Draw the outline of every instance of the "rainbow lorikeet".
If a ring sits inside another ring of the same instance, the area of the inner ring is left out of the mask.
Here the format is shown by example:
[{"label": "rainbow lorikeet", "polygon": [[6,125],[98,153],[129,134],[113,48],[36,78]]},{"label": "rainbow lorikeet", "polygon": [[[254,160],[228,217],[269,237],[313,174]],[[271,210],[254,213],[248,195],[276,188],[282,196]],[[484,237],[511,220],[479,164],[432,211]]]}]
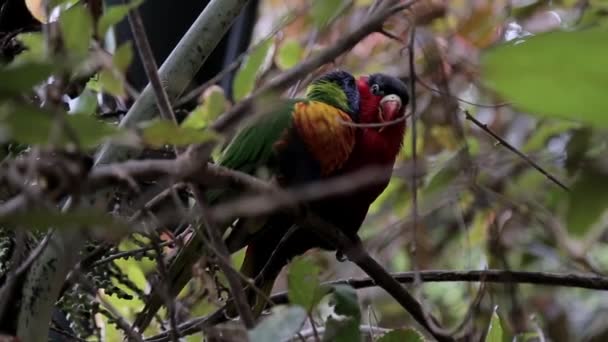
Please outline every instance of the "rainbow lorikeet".
[{"label": "rainbow lorikeet", "polygon": [[[355,146],[348,159],[340,169],[329,176],[343,175],[372,166],[382,167],[383,175],[374,184],[360,187],[351,192],[328,197],[310,204],[310,208],[316,215],[340,229],[352,239],[358,239],[357,233],[368,211],[369,207],[388,185],[394,164],[401,147],[406,126],[404,115],[409,98],[405,84],[397,78],[383,74],[374,74],[358,78],[357,84],[360,100],[359,124],[380,124],[386,122],[392,122],[384,126],[357,127]],[[279,217],[279,223],[271,224],[254,234],[247,243],[247,249],[241,272],[245,277],[256,278],[263,269],[264,277],[256,279],[256,286],[268,297],[275,280],[282,268],[292,258],[303,253],[312,248],[318,247],[329,250],[334,250],[310,230],[299,228],[284,240],[285,233],[290,229],[284,225],[289,222]],[[228,249],[237,250],[245,245],[238,239],[232,239],[230,235],[227,240]],[[258,295],[254,307],[255,315],[259,314],[265,305],[265,299]],[[250,295],[256,295],[252,290]]]},{"label": "rainbow lorikeet", "polygon": [[[290,186],[327,177],[337,172],[345,164],[354,148],[356,129],[343,122],[358,122],[359,106],[359,94],[355,78],[349,73],[342,71],[335,71],[324,74],[308,86],[305,98],[285,100],[278,111],[260,116],[240,130],[223,152],[217,163],[222,166],[250,174],[254,174],[263,168],[267,169],[281,186]],[[171,285],[170,295],[175,297],[191,278],[192,266],[200,258],[204,246],[201,240],[193,236],[177,255],[169,266],[167,279],[163,279]],[[133,324],[141,330],[147,326],[162,303],[162,297],[153,289],[144,309]],[[237,191],[227,189],[219,191],[210,191],[206,193],[208,204],[212,205],[238,195]],[[246,225],[249,220],[243,220],[239,225]],[[276,223],[277,219],[269,219],[270,224]],[[259,223],[259,217],[252,220]]]}]

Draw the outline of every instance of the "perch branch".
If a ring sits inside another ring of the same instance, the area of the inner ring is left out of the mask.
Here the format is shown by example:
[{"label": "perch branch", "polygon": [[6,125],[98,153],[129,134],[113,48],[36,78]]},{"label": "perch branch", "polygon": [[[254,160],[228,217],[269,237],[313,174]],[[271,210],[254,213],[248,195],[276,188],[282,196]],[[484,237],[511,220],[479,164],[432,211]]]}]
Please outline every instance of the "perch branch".
[{"label": "perch branch", "polygon": [[[394,279],[403,284],[411,284],[415,281],[415,277],[420,277],[423,282],[474,282],[497,283],[515,283],[548,286],[554,286],[580,288],[596,290],[608,291],[608,277],[593,275],[552,273],[548,272],[532,272],[496,270],[488,270],[456,271],[435,270],[397,273],[390,274]],[[219,323],[218,319],[222,316],[216,312],[209,316],[195,318],[183,323],[179,327],[179,336],[193,334],[210,325]],[[372,278],[368,277],[335,280],[323,283],[322,286],[349,285],[356,289],[360,289],[378,286]],[[288,303],[288,292],[280,292],[269,297],[276,305]],[[163,333],[149,338],[145,342],[159,342],[168,341],[168,332]]]}]

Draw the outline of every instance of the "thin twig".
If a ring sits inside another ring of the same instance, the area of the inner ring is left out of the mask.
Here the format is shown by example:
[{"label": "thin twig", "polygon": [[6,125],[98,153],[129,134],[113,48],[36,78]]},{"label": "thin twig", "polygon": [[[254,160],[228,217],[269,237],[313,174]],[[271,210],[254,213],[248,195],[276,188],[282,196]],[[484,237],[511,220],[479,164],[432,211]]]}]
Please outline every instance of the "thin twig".
[{"label": "thin twig", "polygon": [[473,116],[469,112],[468,110],[463,110],[464,113],[467,119],[474,123],[478,127],[498,141],[502,145],[506,148],[520,157],[551,181],[563,189],[569,192],[570,190],[569,188],[555,177],[545,170],[539,165],[534,161],[491,130],[487,125],[479,121]]},{"label": "thin twig", "polygon": [[165,302],[165,306],[167,307],[169,319],[171,337],[173,342],[177,342],[179,338],[176,333],[177,322],[175,308],[175,303],[169,294],[169,279],[167,269],[163,255],[160,240],[156,231],[150,229],[151,233],[149,236],[152,246],[156,253],[156,259],[158,271],[160,275],[160,283],[162,288],[160,290],[161,296]]},{"label": "thin twig", "polygon": [[[416,28],[415,23],[413,20],[410,26],[410,34],[408,48],[409,58],[408,62],[410,71],[410,78],[409,82],[410,88],[410,98],[412,117],[411,138],[412,143],[411,158],[414,170],[417,170],[417,121],[416,112],[417,106],[415,86],[416,85],[415,58],[415,44]],[[418,242],[417,238],[418,224],[418,190],[416,172],[414,172],[411,179],[412,195],[412,235],[413,235],[411,249],[414,270],[418,271],[417,250],[416,252]]]},{"label": "thin twig", "polygon": [[[168,95],[161,82],[158,72],[158,68],[155,61],[153,53],[146,34],[142,19],[137,6],[133,6],[129,12],[128,17],[134,40],[142,62],[144,69],[155,94],[159,110],[162,118],[176,122],[177,121],[173,112]],[[130,1],[128,0],[123,0],[124,3],[128,5]]]},{"label": "thin twig", "polygon": [[510,102],[502,102],[495,104],[486,104],[478,103],[466,100],[459,97],[432,87],[428,84],[424,82],[421,78],[417,76],[416,78],[417,82],[425,88],[440,95],[449,97],[459,102],[467,104],[475,107],[486,108],[498,108],[510,105]]},{"label": "thin twig", "polygon": [[202,212],[201,221],[210,239],[211,243],[219,254],[217,258],[218,264],[222,270],[228,282],[236,308],[246,328],[251,330],[255,325],[255,321],[249,304],[238,275],[238,271],[234,270],[228,262],[230,254],[219,232],[211,223],[206,214],[207,210],[204,200],[204,196],[198,188],[194,185],[190,187],[195,197],[197,204]]},{"label": "thin twig", "polygon": [[79,283],[85,287],[89,291],[93,294],[96,294],[96,297],[101,303],[108,312],[111,313],[113,319],[117,326],[121,329],[127,334],[130,339],[139,342],[143,342],[143,338],[139,333],[132,329],[126,318],[124,318],[114,306],[104,297],[90,280],[83,276],[79,269],[74,270],[74,272],[77,272],[78,276]]}]

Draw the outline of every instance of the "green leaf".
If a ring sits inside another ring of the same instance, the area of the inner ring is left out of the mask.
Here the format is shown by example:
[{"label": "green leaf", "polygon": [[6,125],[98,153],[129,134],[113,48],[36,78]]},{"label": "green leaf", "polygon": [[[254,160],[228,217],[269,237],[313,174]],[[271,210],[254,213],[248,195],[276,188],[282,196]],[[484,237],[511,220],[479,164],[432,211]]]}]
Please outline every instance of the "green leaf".
[{"label": "green leaf", "polygon": [[323,337],[323,341],[334,341],[338,342],[361,341],[361,335],[359,327],[361,319],[361,313],[359,308],[357,294],[355,289],[346,285],[337,285],[333,287],[334,312],[338,315],[343,316],[338,318],[329,317],[326,323],[326,331]]},{"label": "green leaf", "polygon": [[86,115],[92,115],[97,108],[97,98],[95,94],[89,89],[85,89],[79,96],[70,102],[70,114],[75,114],[76,113]]},{"label": "green leaf", "polygon": [[143,0],[134,0],[127,4],[109,6],[106,8],[103,14],[100,18],[97,25],[97,31],[99,36],[103,37],[111,26],[113,26],[120,22],[128,13],[131,9],[136,7],[143,3]]},{"label": "green leaf", "polygon": [[180,126],[196,129],[202,129],[206,127],[218,117],[222,113],[227,110],[228,104],[223,89],[220,87],[215,85],[208,88],[203,95],[203,102],[193,110],[183,122]]},{"label": "green leaf", "polygon": [[113,65],[120,71],[124,74],[131,63],[133,58],[133,53],[132,44],[130,40],[117,48],[112,58]]},{"label": "green leaf", "polygon": [[409,328],[407,329],[401,329],[393,330],[383,335],[377,342],[424,342],[425,340],[424,336],[414,329]]},{"label": "green leaf", "polygon": [[594,223],[596,223],[608,206],[608,184],[606,181],[607,174],[593,168],[593,166],[587,166],[575,182],[571,187],[571,191],[569,194],[569,204],[567,216],[567,223],[569,233],[577,237],[582,237],[587,233]]},{"label": "green leaf", "polygon": [[28,62],[44,62],[46,55],[46,50],[44,38],[43,34],[39,32],[29,32],[20,34],[15,38],[25,47],[25,51],[22,52],[18,55],[16,57],[12,64],[20,64]]},{"label": "green leaf", "polygon": [[60,26],[64,43],[68,51],[77,55],[82,56],[87,54],[91,37],[93,33],[91,13],[82,5],[78,3],[63,12],[62,13],[59,19]]},{"label": "green leaf", "polygon": [[58,210],[38,208],[39,209],[31,209],[26,212],[18,212],[6,215],[0,217],[0,224],[14,227],[14,226],[37,230],[44,230],[51,227],[56,228],[68,229],[73,228],[75,229],[80,228],[100,227],[110,229],[114,231],[128,232],[129,227],[126,223],[119,220],[104,212],[90,209],[77,209],[65,213]]},{"label": "green leaf", "polygon": [[218,136],[209,130],[201,131],[200,130],[188,127],[181,127],[170,121],[164,120],[155,120],[145,126],[141,133],[141,137],[144,143],[153,147],[161,147],[167,145],[183,146],[193,144],[202,143],[216,138]]},{"label": "green leaf", "polygon": [[[68,124],[77,136],[82,147],[87,148],[96,147],[105,140],[118,132],[118,128],[109,124],[103,122],[90,115],[79,114],[69,115],[64,112],[60,112],[56,113],[31,105],[11,103],[6,102],[0,108],[0,134],[4,133],[7,135],[6,139],[13,139],[19,142],[31,145],[45,145],[49,143],[51,132],[55,125],[55,115],[65,115]],[[62,146],[70,143],[67,134],[63,134],[55,144]]]},{"label": "green leaf", "polygon": [[101,90],[115,96],[119,96],[120,97],[125,95],[125,90],[123,82],[117,77],[115,75],[111,70],[103,70],[99,72],[97,82]]},{"label": "green leaf", "polygon": [[492,316],[488,329],[488,332],[486,337],[485,342],[503,342],[503,331],[500,319],[497,313],[497,307],[495,307]]},{"label": "green leaf", "polygon": [[483,73],[486,84],[510,101],[517,107],[536,115],[561,118],[608,127],[608,102],[605,98],[605,90],[608,86],[608,35],[607,28],[595,28],[578,31],[561,31],[548,33],[522,39],[502,45],[486,53],[482,58]]},{"label": "green leaf", "polygon": [[0,91],[0,95],[16,95],[30,90],[35,86],[41,83],[49,77],[53,73],[54,69],[53,65],[46,63],[31,62],[17,65],[12,65],[5,68],[0,68]]},{"label": "green leaf", "polygon": [[311,12],[312,19],[315,26],[320,29],[330,23],[330,21],[340,13],[345,3],[345,0],[336,0],[332,1],[322,0],[315,0],[312,5]]},{"label": "green leaf", "polygon": [[567,157],[565,163],[565,167],[569,175],[574,175],[578,169],[584,166],[584,162],[588,159],[588,152],[591,146],[596,146],[601,145],[594,142],[592,142],[593,132],[591,127],[582,127],[573,131],[566,146],[566,153]]},{"label": "green leaf", "polygon": [[[71,128],[77,135],[81,146],[85,148],[93,148],[98,146],[106,140],[118,134],[120,131],[118,127],[104,122],[89,114],[84,114],[76,113],[78,114],[68,115],[66,119]],[[67,136],[65,141],[68,141]]]},{"label": "green leaf", "polygon": [[277,306],[272,309],[271,315],[263,320],[253,329],[248,333],[250,342],[284,341],[294,336],[303,324],[307,317],[306,311],[300,307],[296,306]]},{"label": "green leaf", "polygon": [[233,85],[233,93],[234,99],[238,101],[250,93],[253,89],[258,76],[261,72],[262,65],[264,62],[272,44],[272,39],[267,39],[267,40],[260,42],[256,48],[252,51],[243,63],[236,74]]},{"label": "green leaf", "polygon": [[301,45],[297,40],[291,39],[286,39],[280,46],[278,50],[277,54],[275,58],[275,62],[280,69],[285,70],[293,67],[303,58],[304,51]]},{"label": "green leaf", "polygon": [[309,313],[321,299],[326,292],[322,290],[320,281],[318,277],[320,272],[319,267],[308,259],[303,257],[295,257],[290,265],[288,275],[288,294],[290,303],[302,306]]}]

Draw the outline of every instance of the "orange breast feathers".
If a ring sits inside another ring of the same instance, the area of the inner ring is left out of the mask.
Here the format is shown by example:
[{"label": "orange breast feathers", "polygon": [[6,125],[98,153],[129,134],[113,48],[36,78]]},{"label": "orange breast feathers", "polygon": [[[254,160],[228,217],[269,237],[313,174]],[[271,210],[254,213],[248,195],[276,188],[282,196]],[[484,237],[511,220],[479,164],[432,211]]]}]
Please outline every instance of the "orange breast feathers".
[{"label": "orange breast feathers", "polygon": [[295,103],[294,114],[294,125],[301,139],[303,140],[309,151],[320,164],[322,176],[326,176],[337,170],[347,161],[353,149],[355,142],[355,128],[344,124],[344,121],[348,122],[352,122],[351,118],[344,112],[334,107],[318,101],[309,101]]}]

